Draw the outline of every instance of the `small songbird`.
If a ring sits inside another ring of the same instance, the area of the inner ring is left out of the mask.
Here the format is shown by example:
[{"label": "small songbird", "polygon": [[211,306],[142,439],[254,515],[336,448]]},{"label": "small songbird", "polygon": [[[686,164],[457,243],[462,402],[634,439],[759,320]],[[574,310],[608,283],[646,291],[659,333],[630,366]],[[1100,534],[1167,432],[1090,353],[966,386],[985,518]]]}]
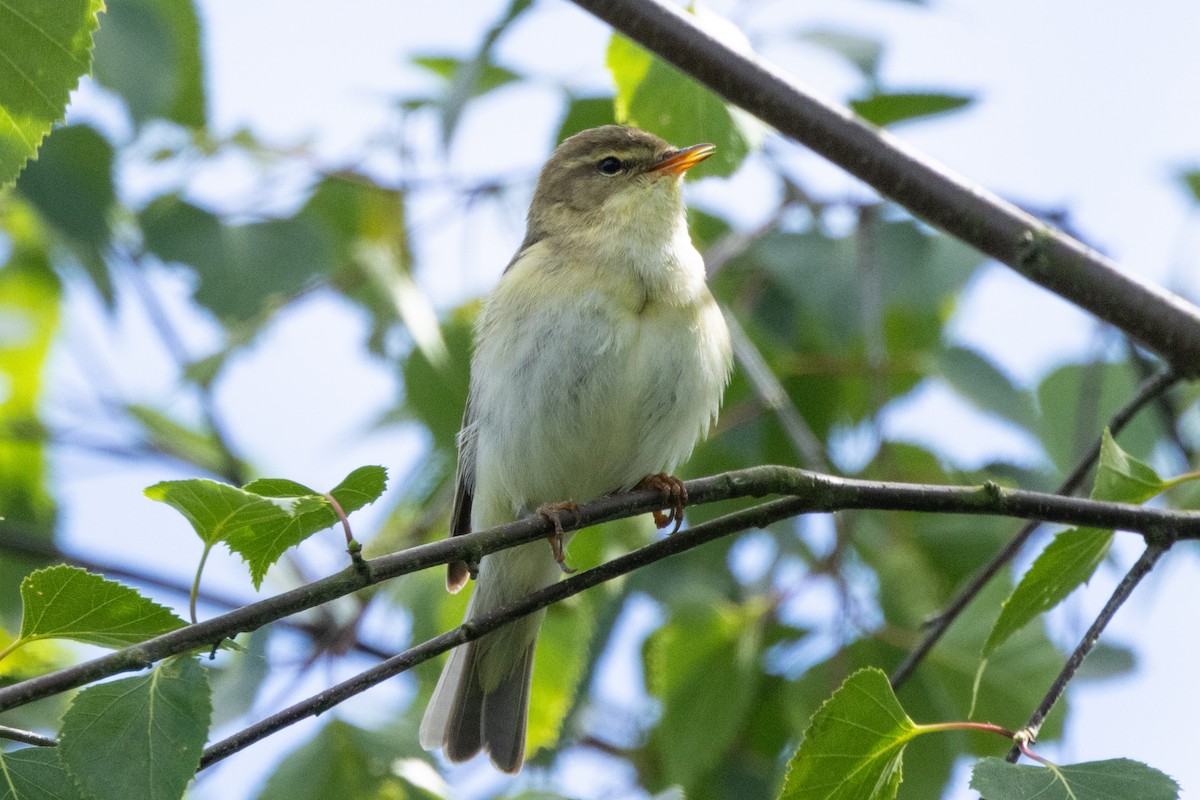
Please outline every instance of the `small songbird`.
[{"label": "small songbird", "polygon": [[[654,515],[660,527],[680,521],[683,485],[670,475],[714,423],[732,366],[730,339],[724,319],[706,284],[704,264],[689,235],[680,183],[686,170],[711,155],[715,148],[707,143],[679,149],[640,129],[613,125],[586,130],[562,142],[542,169],[529,210],[525,238],[486,304],[478,324],[467,408],[459,438],[458,475],[450,535],[485,529],[539,512],[557,523],[577,504],[638,486],[659,488],[672,512]],[[420,726],[420,745],[460,762],[484,750],[498,769],[515,774],[523,764],[534,647],[544,612],[537,612],[452,651]],[[470,619],[521,599],[557,580],[564,567],[561,534],[548,545],[537,541],[485,556],[478,565],[476,586],[465,616]],[[477,570],[462,561],[448,565],[448,589],[458,591]]]}]

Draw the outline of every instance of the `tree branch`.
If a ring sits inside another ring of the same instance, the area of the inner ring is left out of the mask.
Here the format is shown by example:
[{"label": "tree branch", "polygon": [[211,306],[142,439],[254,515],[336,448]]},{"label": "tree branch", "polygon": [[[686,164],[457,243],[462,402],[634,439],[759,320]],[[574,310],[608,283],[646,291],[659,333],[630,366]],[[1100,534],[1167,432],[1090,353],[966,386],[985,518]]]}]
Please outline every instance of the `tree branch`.
[{"label": "tree branch", "polygon": [[[1138,561],[1132,566],[1114,591],[1111,597],[1070,656],[1046,695],[1023,729],[1034,739],[1044,721],[1080,665],[1096,644],[1104,629],[1140,582],[1152,569],[1161,556],[1171,545],[1171,539],[1167,538],[1150,542]],[[1015,763],[1022,751],[1015,745],[1006,758]]]},{"label": "tree branch", "polygon": [[[927,621],[925,636],[893,672],[890,679],[893,688],[898,689],[909,677],[954,621],[999,571],[1013,559],[1041,523],[1036,520],[1025,524],[1002,549],[980,570],[971,579],[939,614]],[[1135,396],[1113,416],[1108,427],[1115,437],[1146,404],[1160,396],[1179,380],[1179,375],[1166,371],[1145,381]],[[1093,445],[1059,487],[1055,494],[1066,496],[1074,494],[1099,458],[1102,440],[1098,437]]]},{"label": "tree branch", "polygon": [[797,498],[783,498],[732,513],[677,533],[535,592],[522,600],[465,622],[460,626],[401,653],[377,666],[271,716],[207,748],[201,759],[202,769],[299,720],[322,713],[349,698],[450,649],[474,640],[512,621],[634,570],[725,536],[754,527],[763,527],[803,512],[805,502]]},{"label": "tree branch", "polygon": [[579,5],[722,96],[846,170],[917,216],[968,243],[1044,287],[1133,336],[1172,364],[1183,375],[1194,376],[1200,372],[1200,310],[1173,294],[1120,271],[1112,260],[909,148],[846,109],[820,98],[757,57],[736,52],[697,27],[686,12],[656,0],[573,0]]},{"label": "tree branch", "polygon": [[[1179,539],[1200,539],[1200,513],[1177,511],[1004,488],[992,483],[971,487],[912,484],[840,478],[788,467],[767,465],[686,482],[689,504],[703,504],[737,498],[786,495],[795,499],[792,514],[834,512],[845,508],[1008,516],[1074,525],[1136,531],[1151,539],[1168,534]],[[0,689],[0,712],[110,676],[146,667],[165,657],[213,646],[223,640],[388,579],[456,560],[471,560],[550,535],[554,525],[537,514],[517,522],[416,547],[348,567],[337,574],[206,621],[171,632],[84,663]],[[603,497],[581,506],[577,519],[563,529],[571,531],[661,508],[662,493],[651,489]]]}]

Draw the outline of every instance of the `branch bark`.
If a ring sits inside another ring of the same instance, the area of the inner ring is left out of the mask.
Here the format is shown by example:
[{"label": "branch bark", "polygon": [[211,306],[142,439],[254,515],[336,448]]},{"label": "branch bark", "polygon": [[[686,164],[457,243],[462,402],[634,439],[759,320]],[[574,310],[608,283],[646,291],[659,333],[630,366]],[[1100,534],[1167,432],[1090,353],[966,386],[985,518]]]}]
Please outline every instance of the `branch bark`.
[{"label": "branch bark", "polygon": [[[1200,539],[1200,512],[1177,511],[1004,488],[990,482],[981,486],[945,486],[858,480],[825,475],[789,467],[765,465],[686,482],[689,504],[703,504],[738,498],[784,495],[794,498],[789,516],[852,509],[866,509],[1006,516],[1066,524],[1137,531],[1152,542],[1163,539]],[[456,560],[469,560],[550,535],[553,525],[536,515],[507,525],[415,547],[391,555],[359,562],[332,576],[208,620],[163,635],[76,666],[0,688],[0,712],[123,672],[145,668],[165,657],[214,646],[225,639],[395,577]],[[661,493],[652,489],[604,497],[581,506],[577,521],[563,528],[573,530],[648,512],[661,506]]]},{"label": "branch bark", "polygon": [[734,51],[696,26],[689,14],[656,0],[574,0],[575,3],[720,95],[846,170],[916,215],[1005,264],[1028,278],[1131,335],[1167,360],[1181,374],[1194,377],[1200,374],[1200,310],[1176,295],[1120,271],[1115,263],[1087,246],[902,144],[899,140],[798,84],[761,59]]}]

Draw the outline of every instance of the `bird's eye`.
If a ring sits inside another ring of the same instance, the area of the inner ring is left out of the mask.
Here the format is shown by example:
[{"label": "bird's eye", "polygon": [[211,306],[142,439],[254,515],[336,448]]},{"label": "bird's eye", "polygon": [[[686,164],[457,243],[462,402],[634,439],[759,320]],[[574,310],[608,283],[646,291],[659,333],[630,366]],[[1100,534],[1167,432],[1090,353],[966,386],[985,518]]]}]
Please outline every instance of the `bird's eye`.
[{"label": "bird's eye", "polygon": [[621,171],[623,167],[622,161],[614,156],[608,156],[597,162],[597,168],[600,173],[607,176],[611,176],[615,175]]}]

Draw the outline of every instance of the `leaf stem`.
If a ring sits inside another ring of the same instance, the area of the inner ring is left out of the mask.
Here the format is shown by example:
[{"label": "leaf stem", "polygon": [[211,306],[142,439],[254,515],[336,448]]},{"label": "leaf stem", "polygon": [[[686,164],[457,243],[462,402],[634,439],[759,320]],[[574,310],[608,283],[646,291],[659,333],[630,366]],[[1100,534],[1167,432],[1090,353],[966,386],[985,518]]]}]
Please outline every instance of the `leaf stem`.
[{"label": "leaf stem", "polygon": [[206,543],[197,567],[195,576],[189,596],[189,610],[190,620],[192,624],[197,624],[197,614],[196,610],[202,573],[208,557],[214,544]]}]

